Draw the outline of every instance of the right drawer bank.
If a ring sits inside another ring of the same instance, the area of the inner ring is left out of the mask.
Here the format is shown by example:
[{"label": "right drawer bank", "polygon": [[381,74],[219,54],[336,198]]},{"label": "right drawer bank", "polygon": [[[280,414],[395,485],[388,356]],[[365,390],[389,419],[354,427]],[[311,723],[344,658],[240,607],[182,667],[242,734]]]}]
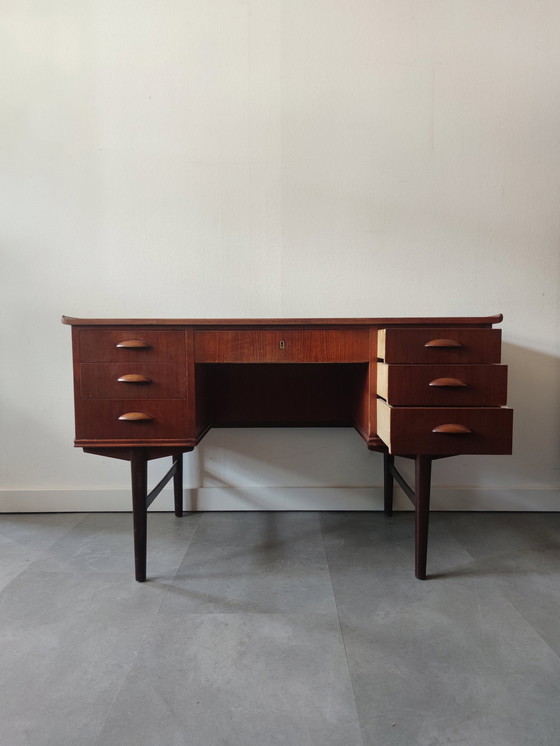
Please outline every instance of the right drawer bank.
[{"label": "right drawer bank", "polygon": [[377,432],[391,453],[404,455],[509,454],[512,448],[512,410],[505,406],[507,397],[507,366],[501,365],[501,330],[481,328],[439,329],[397,328],[378,330],[377,396]]}]

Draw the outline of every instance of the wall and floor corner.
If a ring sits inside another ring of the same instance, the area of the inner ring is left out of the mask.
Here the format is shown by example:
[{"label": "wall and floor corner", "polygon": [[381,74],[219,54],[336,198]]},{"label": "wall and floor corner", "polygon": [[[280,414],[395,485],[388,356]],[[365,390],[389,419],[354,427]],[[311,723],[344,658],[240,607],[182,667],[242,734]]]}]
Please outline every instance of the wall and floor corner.
[{"label": "wall and floor corner", "polygon": [[[127,464],[85,455],[74,448],[70,332],[58,322],[61,314],[98,317],[281,317],[503,315],[504,361],[510,366],[509,405],[515,408],[513,457],[465,457],[439,462],[434,471],[434,508],[556,511],[560,506],[560,157],[558,88],[560,9],[557,3],[481,2],[344,2],[340,0],[233,0],[75,3],[5,0],[0,13],[3,120],[0,135],[1,222],[0,501],[1,511],[118,510],[130,508]],[[355,432],[340,430],[258,431],[213,431],[198,452],[186,457],[187,504],[198,509],[380,508],[381,459],[367,451]]]}]

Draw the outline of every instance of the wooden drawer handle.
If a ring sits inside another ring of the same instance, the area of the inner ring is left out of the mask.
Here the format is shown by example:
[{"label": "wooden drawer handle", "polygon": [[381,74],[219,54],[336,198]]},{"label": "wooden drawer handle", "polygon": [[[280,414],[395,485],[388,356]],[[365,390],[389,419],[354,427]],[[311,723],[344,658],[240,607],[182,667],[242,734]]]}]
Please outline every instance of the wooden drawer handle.
[{"label": "wooden drawer handle", "polygon": [[464,346],[458,341],[453,339],[442,338],[438,338],[426,342],[424,346],[428,348],[459,348]]},{"label": "wooden drawer handle", "polygon": [[469,428],[463,425],[457,424],[443,424],[432,429],[432,433],[455,434],[467,434],[472,432]]},{"label": "wooden drawer handle", "polygon": [[124,340],[116,344],[117,348],[150,348],[151,346],[150,344],[142,340],[136,339],[130,339],[128,340]]},{"label": "wooden drawer handle", "polygon": [[149,421],[154,420],[152,416],[146,413],[140,412],[129,412],[121,415],[118,419],[121,421]]},{"label": "wooden drawer handle", "polygon": [[428,385],[431,387],[454,388],[463,387],[467,387],[467,383],[460,379],[454,378],[447,378],[443,377],[430,381]]},{"label": "wooden drawer handle", "polygon": [[130,383],[135,384],[140,384],[151,383],[152,379],[144,375],[140,374],[127,374],[118,378],[118,382]]}]

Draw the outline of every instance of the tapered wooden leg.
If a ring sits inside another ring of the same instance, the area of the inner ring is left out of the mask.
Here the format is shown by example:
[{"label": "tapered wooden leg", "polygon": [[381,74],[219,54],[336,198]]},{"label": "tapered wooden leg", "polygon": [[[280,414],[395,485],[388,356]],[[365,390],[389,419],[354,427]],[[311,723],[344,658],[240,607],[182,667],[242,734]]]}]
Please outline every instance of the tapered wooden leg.
[{"label": "tapered wooden leg", "polygon": [[175,516],[179,517],[183,517],[183,453],[178,453],[174,460],[176,464],[176,471],[173,478],[174,494]]},{"label": "tapered wooden leg", "polygon": [[384,514],[391,517],[393,510],[393,504],[394,482],[393,475],[391,471],[391,468],[394,462],[394,456],[388,453],[384,453]]},{"label": "tapered wooden leg", "polygon": [[135,577],[137,581],[142,582],[146,580],[147,525],[147,454],[144,448],[131,448],[131,455],[132,506],[133,510],[134,545],[135,567]]},{"label": "tapered wooden leg", "polygon": [[415,485],[416,503],[415,508],[416,536],[415,570],[416,578],[424,580],[426,575],[428,536],[432,456],[417,455],[415,461],[416,481]]}]

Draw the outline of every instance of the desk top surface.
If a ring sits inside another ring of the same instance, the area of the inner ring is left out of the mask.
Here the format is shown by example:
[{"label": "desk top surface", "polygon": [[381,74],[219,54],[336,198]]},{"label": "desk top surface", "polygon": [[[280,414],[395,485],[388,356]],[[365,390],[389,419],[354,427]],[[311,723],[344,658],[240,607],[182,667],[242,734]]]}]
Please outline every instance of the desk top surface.
[{"label": "desk top surface", "polygon": [[500,323],[503,318],[502,313],[490,316],[478,317],[423,317],[359,318],[271,318],[248,319],[244,318],[220,319],[160,319],[152,318],[146,319],[82,318],[62,316],[61,323],[73,326],[152,326],[209,327],[225,327],[300,326],[311,327],[338,326],[342,327],[363,326],[379,327],[392,326],[460,326],[464,325],[475,326],[490,326]]}]

